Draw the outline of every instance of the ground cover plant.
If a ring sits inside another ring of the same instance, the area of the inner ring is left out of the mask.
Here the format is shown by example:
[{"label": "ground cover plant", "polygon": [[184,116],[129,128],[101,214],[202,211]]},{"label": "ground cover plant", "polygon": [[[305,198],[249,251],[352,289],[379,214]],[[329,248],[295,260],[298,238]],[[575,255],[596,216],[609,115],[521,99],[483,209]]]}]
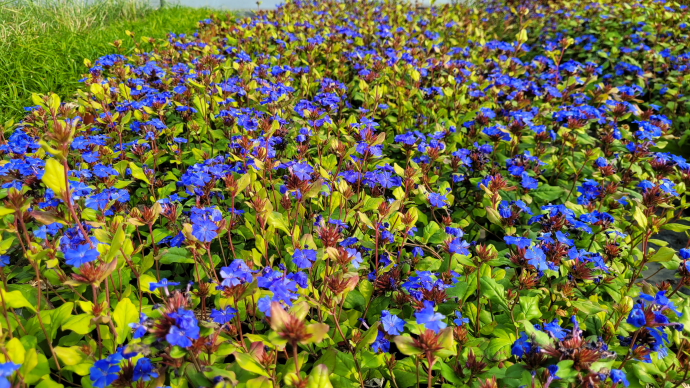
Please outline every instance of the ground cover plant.
[{"label": "ground cover plant", "polygon": [[[165,38],[173,25],[176,33],[193,33],[198,21],[211,15],[211,10],[174,6],[155,9],[146,2],[135,0],[17,0],[0,3],[0,123],[21,118],[25,107],[31,105],[31,93],[54,93],[72,99],[76,90],[82,85],[78,82],[84,70],[84,59],[94,60],[101,56],[112,53],[131,55],[135,48],[149,38]],[[128,37],[124,31],[131,31],[133,35]],[[117,40],[118,48],[113,45]]]},{"label": "ground cover plant", "polygon": [[[690,309],[683,287],[690,284],[689,248],[673,249],[654,236],[661,230],[685,232],[690,166],[682,155],[687,140],[688,7],[663,1],[488,2],[474,8],[458,5],[421,8],[398,2],[297,2],[238,21],[228,17],[202,20],[195,35],[172,34],[128,56],[113,54],[95,60],[77,100],[61,101],[57,95],[37,95],[25,118],[2,137],[2,261],[0,386],[169,387],[519,387],[679,387],[689,379],[690,345],[686,330]],[[676,271],[676,278],[653,285],[642,274],[651,262]]]}]

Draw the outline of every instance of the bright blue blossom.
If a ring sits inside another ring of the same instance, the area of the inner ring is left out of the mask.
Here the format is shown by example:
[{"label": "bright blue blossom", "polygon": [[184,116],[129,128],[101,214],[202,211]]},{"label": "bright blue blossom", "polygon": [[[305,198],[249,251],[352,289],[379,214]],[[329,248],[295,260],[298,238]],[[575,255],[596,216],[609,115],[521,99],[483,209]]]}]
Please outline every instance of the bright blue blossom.
[{"label": "bright blue blossom", "polygon": [[418,324],[423,325],[428,329],[432,330],[437,333],[444,328],[448,325],[442,320],[446,317],[442,314],[438,313],[434,311],[434,306],[433,302],[424,301],[424,308],[414,313]]},{"label": "bright blue blossom", "polygon": [[307,269],[311,268],[313,264],[317,259],[317,254],[316,250],[310,249],[296,249],[293,255],[293,263],[295,263],[299,269]]},{"label": "bright blue blossom", "polygon": [[68,248],[64,251],[66,262],[68,265],[79,268],[86,263],[92,262],[98,259],[99,253],[97,249],[92,247],[88,244],[82,244],[73,249]]},{"label": "bright blue blossom", "polygon": [[400,335],[404,331],[405,321],[396,315],[392,314],[387,310],[383,310],[381,320],[382,325],[385,332],[390,335]]}]

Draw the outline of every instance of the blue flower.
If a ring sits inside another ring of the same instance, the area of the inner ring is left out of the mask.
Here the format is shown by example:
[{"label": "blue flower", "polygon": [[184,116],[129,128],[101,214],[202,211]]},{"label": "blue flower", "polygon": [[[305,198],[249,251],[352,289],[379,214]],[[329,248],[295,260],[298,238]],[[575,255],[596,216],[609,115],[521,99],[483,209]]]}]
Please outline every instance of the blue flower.
[{"label": "blue flower", "polygon": [[198,339],[200,332],[197,319],[194,312],[181,308],[176,312],[169,314],[170,318],[175,319],[175,325],[171,326],[170,330],[166,336],[166,340],[173,346],[179,346],[184,348],[192,346],[192,339]]},{"label": "blue flower", "polygon": [[231,321],[235,316],[238,311],[233,308],[229,306],[221,310],[213,309],[210,315],[214,322],[221,324],[225,324]]},{"label": "blue flower", "polygon": [[548,370],[550,374],[550,378],[556,379],[560,379],[561,378],[557,376],[559,369],[558,365],[551,365],[547,367],[547,371]]},{"label": "blue flower", "polygon": [[329,219],[329,223],[333,225],[336,225],[344,229],[348,229],[349,227],[346,223],[341,220],[337,219],[331,219],[333,218]]},{"label": "blue flower", "polygon": [[93,386],[99,388],[104,388],[112,384],[118,377],[118,372],[120,372],[121,368],[118,364],[112,364],[108,359],[104,359],[96,362],[93,367],[90,368],[90,378],[93,382]]},{"label": "blue flower", "polygon": [[146,319],[147,321],[147,317],[144,313],[140,313],[140,320],[138,323],[134,322],[129,324],[130,328],[134,329],[133,339],[137,339],[141,338],[148,332],[148,328],[145,325]]},{"label": "blue flower", "polygon": [[317,259],[317,254],[316,250],[310,249],[296,249],[293,258],[293,263],[299,267],[297,268],[303,269],[307,269],[311,268],[313,264]]},{"label": "blue flower", "polygon": [[414,313],[418,324],[422,324],[426,326],[426,328],[432,330],[437,333],[448,325],[442,320],[446,317],[441,314],[434,311],[434,306],[433,302],[428,301],[424,301],[424,309]]},{"label": "blue flower", "polygon": [[382,352],[386,353],[389,352],[390,348],[390,342],[389,340],[385,338],[385,333],[380,331],[379,330],[376,340],[371,345],[372,349],[375,353]]},{"label": "blue flower", "polygon": [[134,370],[133,380],[136,381],[142,380],[147,382],[153,378],[157,378],[159,375],[155,370],[150,358],[144,357],[138,360]]},{"label": "blue flower", "polygon": [[550,269],[550,268],[546,260],[546,256],[544,252],[541,248],[535,247],[526,251],[525,256],[529,264],[534,266],[538,271],[542,271]]},{"label": "blue flower", "polygon": [[469,243],[465,241],[460,238],[455,238],[457,239],[452,240],[450,244],[449,245],[449,250],[451,254],[458,253],[456,254],[465,255],[469,255],[470,253],[468,249],[467,249],[470,245]]},{"label": "blue flower", "polygon": [[11,376],[14,372],[18,370],[21,366],[20,364],[16,364],[10,361],[4,363],[0,363],[0,377],[2,377],[6,378]]},{"label": "blue flower", "polygon": [[271,310],[272,300],[270,296],[265,296],[261,298],[260,298],[257,304],[258,309],[268,317],[271,317]]},{"label": "blue flower", "polygon": [[627,388],[630,384],[624,371],[622,370],[616,369],[612,369],[610,373],[610,377],[613,383],[617,384],[621,384],[622,383]]},{"label": "blue flower", "polygon": [[89,244],[81,244],[75,249],[69,249],[69,248],[64,251],[65,258],[68,265],[79,268],[82,265],[86,263],[92,262],[98,259],[99,253],[97,249],[91,248]]},{"label": "blue flower", "polygon": [[311,174],[314,172],[314,168],[305,162],[300,162],[302,163],[297,163],[291,167],[293,174],[302,180],[308,180],[311,178]]},{"label": "blue flower", "polygon": [[525,171],[526,172],[523,172],[521,177],[522,179],[521,184],[523,188],[530,190],[534,190],[538,188],[538,180],[532,177]]},{"label": "blue flower", "polygon": [[166,288],[169,286],[176,286],[181,284],[178,282],[171,282],[166,278],[164,278],[159,281],[161,282],[152,282],[150,283],[150,287],[151,291],[155,291],[159,288]]},{"label": "blue flower", "polygon": [[429,196],[429,201],[431,205],[438,208],[442,208],[448,205],[448,200],[447,196],[437,193],[430,193]]},{"label": "blue flower", "polygon": [[202,242],[210,242],[219,235],[217,233],[218,226],[213,222],[207,220],[203,220],[197,223],[193,223],[192,228],[192,235]]},{"label": "blue flower", "polygon": [[456,311],[455,313],[457,318],[454,321],[454,322],[457,326],[461,326],[466,323],[470,323],[470,319],[468,318],[463,318],[462,312],[460,311]]},{"label": "blue flower", "polygon": [[509,141],[513,138],[502,125],[497,125],[499,126],[494,126],[488,127],[483,130],[483,133],[490,137],[492,140],[496,141],[500,140]]},{"label": "blue flower", "polygon": [[387,310],[383,310],[381,320],[383,329],[387,334],[392,335],[400,335],[404,331],[405,321],[396,315],[392,314]]},{"label": "blue flower", "polygon": [[362,253],[357,250],[353,248],[347,248],[346,251],[350,257],[351,258],[351,262],[353,266],[355,269],[359,269],[363,261],[363,259],[361,254]]},{"label": "blue flower", "polygon": [[529,341],[529,338],[526,333],[522,332],[521,337],[516,340],[512,346],[511,351],[513,355],[519,358],[523,357],[532,351],[532,345]]},{"label": "blue flower", "polygon": [[643,293],[640,294],[640,298],[657,306],[661,308],[662,311],[669,309],[677,314],[678,316],[682,316],[682,313],[677,309],[672,301],[666,297],[666,292],[667,291],[663,290],[656,293],[658,294],[654,297],[650,295]]},{"label": "blue flower", "polygon": [[229,267],[222,267],[220,273],[221,277],[224,279],[221,283],[221,286],[227,287],[231,287],[239,285],[243,283],[250,283],[254,280],[252,272],[244,261],[240,259],[235,259],[230,265]]},{"label": "blue flower", "polygon": [[633,307],[630,313],[628,318],[627,318],[626,322],[634,326],[638,327],[642,327],[646,325],[646,319],[644,310],[642,305],[638,304]]},{"label": "blue flower", "polygon": [[568,330],[562,328],[559,324],[557,319],[554,319],[553,321],[544,325],[544,331],[546,331],[550,333],[553,337],[558,339],[559,340],[564,340],[568,332]]},{"label": "blue flower", "polygon": [[515,245],[519,247],[517,248],[526,248],[530,246],[532,242],[532,240],[526,237],[525,237],[504,236],[504,241],[509,245]]}]

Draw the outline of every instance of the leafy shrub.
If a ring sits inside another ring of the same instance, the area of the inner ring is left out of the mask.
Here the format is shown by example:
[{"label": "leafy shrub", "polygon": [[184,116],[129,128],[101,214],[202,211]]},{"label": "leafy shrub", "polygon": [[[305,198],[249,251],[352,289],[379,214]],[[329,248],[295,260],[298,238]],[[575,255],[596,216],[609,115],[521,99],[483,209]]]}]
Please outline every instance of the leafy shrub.
[{"label": "leafy shrub", "polygon": [[[661,229],[685,233],[689,163],[668,150],[682,150],[686,137],[688,56],[686,52],[688,7],[646,0],[638,2],[526,2],[515,8],[491,2],[473,10],[459,4],[425,9],[394,3],[300,1],[243,20],[204,20],[194,36],[172,35],[145,53],[106,56],[96,61],[76,102],[62,103],[56,95],[38,96],[27,117],[3,139],[2,280],[3,385],[153,387],[164,386],[319,387],[410,386],[538,387],[679,386],[688,379],[690,344],[683,330],[690,316],[690,303],[681,290],[690,283],[690,249],[677,250],[655,237]],[[643,270],[652,262],[677,272],[677,280],[647,283]]]}]

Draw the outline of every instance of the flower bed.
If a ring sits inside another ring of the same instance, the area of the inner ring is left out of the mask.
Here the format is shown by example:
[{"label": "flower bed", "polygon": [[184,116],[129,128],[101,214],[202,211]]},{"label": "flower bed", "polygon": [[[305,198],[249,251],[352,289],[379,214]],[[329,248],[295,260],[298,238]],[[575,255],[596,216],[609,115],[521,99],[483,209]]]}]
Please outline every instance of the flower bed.
[{"label": "flower bed", "polygon": [[[690,166],[682,155],[687,140],[688,7],[646,0],[637,2],[523,2],[516,8],[493,2],[471,10],[462,5],[416,8],[405,4],[331,1],[297,2],[241,20],[204,19],[193,36],[171,34],[167,41],[148,41],[132,56],[110,55],[95,61],[77,101],[64,103],[56,95],[37,96],[25,119],[2,139],[2,292],[0,324],[4,338],[0,386],[191,387],[436,387],[679,386],[688,379],[690,344],[684,331],[690,311],[682,286],[690,284],[689,249],[674,250],[654,236],[662,229],[684,233]],[[642,272],[650,262],[677,271],[678,277],[656,285],[646,282]]]}]

